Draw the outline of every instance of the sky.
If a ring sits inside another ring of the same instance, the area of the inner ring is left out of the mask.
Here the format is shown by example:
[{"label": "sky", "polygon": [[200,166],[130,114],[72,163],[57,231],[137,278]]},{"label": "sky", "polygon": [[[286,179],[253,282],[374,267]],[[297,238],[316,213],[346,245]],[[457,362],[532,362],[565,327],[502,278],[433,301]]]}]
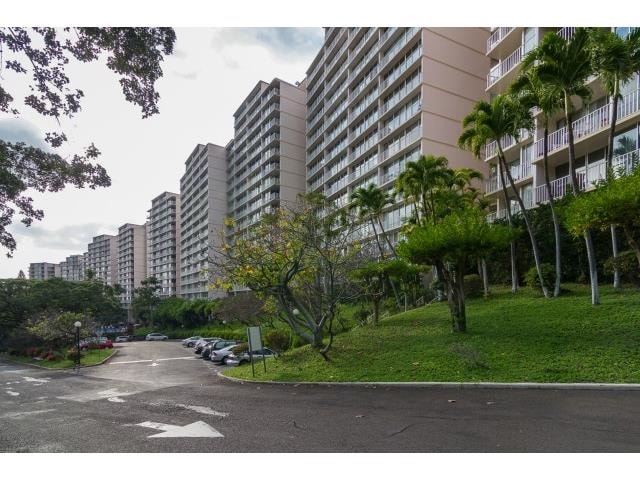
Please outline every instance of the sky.
[{"label": "sky", "polygon": [[[10,230],[19,245],[11,258],[6,258],[4,249],[0,254],[0,278],[15,278],[21,269],[27,273],[30,262],[61,262],[69,255],[83,253],[94,235],[117,233],[117,228],[125,223],[144,223],[153,198],[164,191],[179,192],[179,180],[184,172],[184,163],[197,144],[210,142],[224,146],[233,137],[233,113],[259,80],[270,82],[275,76],[291,83],[302,80],[308,67],[322,44],[323,28],[191,28],[176,29],[177,38],[173,55],[166,57],[162,65],[164,75],[155,86],[161,97],[159,104],[160,114],[143,120],[139,107],[125,101],[116,75],[98,61],[88,64],[69,63],[67,70],[72,86],[83,90],[82,111],[71,119],[63,119],[60,127],[70,139],[63,148],[55,150],[63,156],[80,152],[93,142],[102,153],[97,162],[104,166],[112,179],[111,187],[93,190],[68,187],[61,192],[47,193],[30,192],[36,207],[44,210],[45,218],[26,227],[16,220]],[[17,118],[0,113],[0,138],[10,141],[21,141],[42,147],[45,131],[58,130],[57,126],[28,107],[17,104],[21,115]],[[3,85],[16,99],[25,98],[28,77],[4,70],[0,79]]]}]

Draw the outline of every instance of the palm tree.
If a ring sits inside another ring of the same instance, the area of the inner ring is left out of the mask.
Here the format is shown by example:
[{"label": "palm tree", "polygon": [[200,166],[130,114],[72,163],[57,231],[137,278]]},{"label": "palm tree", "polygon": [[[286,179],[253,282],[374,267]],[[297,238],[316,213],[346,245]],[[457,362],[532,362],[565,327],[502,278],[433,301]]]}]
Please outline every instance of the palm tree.
[{"label": "palm tree", "polygon": [[[591,97],[591,92],[586,83],[593,71],[591,59],[589,33],[585,28],[577,28],[571,38],[566,40],[555,32],[548,32],[538,46],[528,53],[522,61],[522,70],[526,71],[535,66],[538,76],[543,83],[553,88],[558,89],[562,97],[568,142],[570,180],[569,182],[573,194],[577,195],[579,191],[575,165],[575,156],[573,124],[574,103],[573,98],[577,96],[583,103]],[[584,234],[589,266],[592,297],[592,305],[600,304],[596,259],[591,230],[587,229]]]},{"label": "palm tree", "polygon": [[394,198],[387,192],[383,192],[375,183],[371,183],[364,187],[360,187],[353,192],[351,196],[351,208],[357,208],[359,218],[368,220],[373,230],[375,238],[381,257],[385,257],[384,249],[381,244],[376,226],[380,228],[381,233],[394,257],[397,257],[395,249],[384,228],[382,220],[382,215],[386,206],[394,203]]},{"label": "palm tree", "polygon": [[[621,96],[620,91],[622,85],[632,79],[636,72],[640,71],[640,29],[635,29],[624,39],[611,30],[590,29],[590,50],[593,67],[600,80],[605,91],[611,99],[611,116],[606,156],[607,170],[612,172],[614,150],[613,146],[618,112],[618,103]],[[611,234],[614,259],[618,255],[616,225],[611,225]],[[620,273],[617,267],[614,271],[614,288],[620,288]]]},{"label": "palm tree", "polygon": [[511,86],[511,91],[526,109],[536,107],[540,109],[543,126],[543,164],[546,187],[554,227],[555,247],[555,274],[554,297],[559,297],[561,286],[561,235],[560,224],[555,207],[555,200],[551,186],[549,174],[548,155],[548,135],[550,118],[562,108],[562,94],[556,87],[543,83],[538,76],[538,70],[534,65],[523,71]]},{"label": "palm tree", "polygon": [[[490,103],[483,101],[477,102],[472,111],[463,120],[463,131],[458,140],[458,145],[471,151],[479,159],[484,145],[494,140],[497,145],[498,158],[501,175],[506,175],[512,190],[519,205],[531,243],[536,268],[544,296],[548,298],[548,289],[543,279],[540,264],[540,253],[533,229],[525,206],[506,161],[502,146],[502,139],[510,135],[517,141],[522,129],[531,130],[533,125],[531,115],[527,109],[511,95],[500,94],[494,97]],[[505,199],[509,198],[507,187],[503,180],[502,187]],[[507,200],[507,209],[510,225],[511,223],[509,201]],[[512,270],[514,263],[512,246]]]}]

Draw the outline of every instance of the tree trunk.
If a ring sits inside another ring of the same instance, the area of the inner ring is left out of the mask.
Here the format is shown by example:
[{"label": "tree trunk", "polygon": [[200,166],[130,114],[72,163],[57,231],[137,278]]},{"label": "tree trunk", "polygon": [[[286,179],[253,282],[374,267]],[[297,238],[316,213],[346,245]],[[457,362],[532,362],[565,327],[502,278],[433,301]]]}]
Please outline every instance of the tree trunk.
[{"label": "tree trunk", "polygon": [[597,305],[600,303],[598,283],[597,264],[596,266],[595,251],[592,239],[591,230],[587,229],[584,233],[585,242],[587,247],[588,261],[589,265],[592,300],[592,305]]},{"label": "tree trunk", "polygon": [[564,97],[565,116],[568,139],[568,144],[570,180],[570,185],[575,196],[579,190],[575,168],[575,157],[574,140],[572,120],[572,103],[569,95],[565,92]]},{"label": "tree trunk", "polygon": [[[511,267],[512,293],[517,293],[519,285],[516,258],[516,245],[514,239],[510,243],[510,259]],[[500,177],[501,185],[505,199],[506,211],[507,212],[508,224],[511,228],[513,226],[510,202],[508,196],[508,191],[506,187],[506,183],[502,166],[499,161],[498,167],[500,172]]]},{"label": "tree trunk", "polygon": [[534,257],[535,266],[537,271],[543,294],[547,298],[549,297],[549,293],[546,285],[545,285],[540,266],[540,255],[538,246],[533,229],[529,221],[524,203],[515,185],[515,183],[506,163],[504,156],[501,150],[501,147],[498,142],[498,148],[500,152],[499,159],[502,163],[504,167],[506,175],[509,181],[511,187],[514,192],[517,201],[520,206],[526,228],[529,234],[531,244]]},{"label": "tree trunk", "polygon": [[623,226],[623,230],[628,241],[629,245],[634,252],[638,261],[638,265],[640,269],[640,245],[634,236],[633,236],[631,228],[630,229],[627,225]]},{"label": "tree trunk", "polygon": [[451,273],[449,290],[452,298],[449,303],[452,316],[453,330],[455,332],[466,332],[466,314],[464,288],[463,278],[464,264],[462,261],[457,267],[452,267],[456,269]]},{"label": "tree trunk", "polygon": [[484,296],[486,298],[488,298],[490,294],[488,275],[486,261],[484,258],[481,261],[481,273],[483,282]]},{"label": "tree trunk", "polygon": [[384,257],[384,252],[379,240],[373,217],[370,217],[370,222],[374,233],[374,237],[380,253],[382,260]]},{"label": "tree trunk", "polygon": [[554,297],[558,297],[560,295],[561,285],[561,233],[559,220],[555,208],[555,201],[550,183],[548,160],[548,120],[545,116],[545,123],[543,145],[543,162],[547,193],[554,227],[555,249],[555,274]]},{"label": "tree trunk", "polygon": [[[607,175],[613,172],[613,148],[616,124],[617,122],[617,108],[619,99],[618,96],[618,82],[616,82],[613,95],[612,104],[611,119],[608,140],[607,157]],[[611,232],[612,248],[613,257],[618,258],[618,249],[617,230],[615,225],[611,225],[610,228]],[[613,287],[617,289],[621,286],[620,272],[614,262],[614,272]]]},{"label": "tree trunk", "polygon": [[385,230],[384,229],[382,221],[378,218],[379,227],[380,225],[381,233],[382,235],[389,247],[393,255],[396,260],[398,258],[397,253]]},{"label": "tree trunk", "polygon": [[373,304],[373,325],[377,327],[379,319],[380,301],[381,299],[379,295],[374,295]]}]

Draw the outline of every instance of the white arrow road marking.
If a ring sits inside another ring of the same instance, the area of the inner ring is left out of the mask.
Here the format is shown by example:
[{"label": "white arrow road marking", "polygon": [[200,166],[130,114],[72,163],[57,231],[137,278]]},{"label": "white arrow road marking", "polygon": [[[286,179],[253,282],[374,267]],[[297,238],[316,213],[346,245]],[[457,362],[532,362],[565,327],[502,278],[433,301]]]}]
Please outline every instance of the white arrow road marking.
[{"label": "white arrow road marking", "polygon": [[166,358],[158,359],[155,361],[159,361],[178,360],[194,360],[198,358],[194,356],[188,356],[186,357],[180,357]]},{"label": "white arrow road marking", "polygon": [[22,377],[25,381],[29,382],[42,383],[46,383],[50,381],[50,378],[48,377],[40,378],[36,378],[24,376]]},{"label": "white arrow road marking", "polygon": [[55,411],[55,409],[48,409],[44,410],[29,411],[21,412],[9,412],[0,416],[0,418],[20,418],[26,416],[39,414],[49,412]]},{"label": "white arrow road marking", "polygon": [[164,432],[148,436],[147,438],[168,438],[191,437],[204,437],[217,438],[224,437],[221,433],[206,423],[201,421],[199,421],[183,426],[174,425],[152,422],[145,422],[137,424],[139,426],[163,431]]},{"label": "white arrow road marking", "polygon": [[55,397],[62,400],[69,400],[81,402],[86,402],[103,399],[107,399],[111,397],[119,397],[131,395],[136,394],[141,392],[139,391],[132,391],[122,392],[113,387],[113,389],[94,391],[84,392],[72,395],[63,396]]},{"label": "white arrow road marking", "polygon": [[116,396],[117,397],[111,397],[107,398],[108,401],[116,403],[124,403],[125,401],[125,400],[120,398]]},{"label": "white arrow road marking", "polygon": [[228,416],[228,413],[224,412],[219,412],[211,409],[211,408],[204,406],[197,406],[181,404],[176,404],[176,406],[194,411],[199,413],[217,416],[224,417]]},{"label": "white arrow road marking", "polygon": [[152,367],[154,367],[159,365],[158,363],[154,362],[153,363],[149,365]]},{"label": "white arrow road marking", "polygon": [[20,394],[19,392],[11,391],[12,390],[8,390],[5,392],[11,396],[19,396]]}]

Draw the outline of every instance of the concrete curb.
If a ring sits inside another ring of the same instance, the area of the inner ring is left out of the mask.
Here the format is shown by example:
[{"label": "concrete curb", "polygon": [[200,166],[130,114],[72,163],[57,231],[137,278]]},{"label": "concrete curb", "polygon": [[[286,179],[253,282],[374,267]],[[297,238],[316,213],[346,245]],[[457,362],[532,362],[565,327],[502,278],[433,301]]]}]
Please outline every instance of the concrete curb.
[{"label": "concrete curb", "polygon": [[[53,368],[40,365],[18,362],[10,360],[7,356],[1,356],[0,360],[6,361],[8,363],[18,366],[30,367],[37,368],[50,371],[59,371],[61,372],[73,370],[77,367],[74,366],[66,368]],[[107,357],[98,363],[91,365],[81,365],[80,368],[89,368],[101,365],[112,358],[119,352],[114,348],[112,353]]]},{"label": "concrete curb", "polygon": [[240,379],[227,376],[219,371],[218,376],[231,381],[242,383],[289,385],[297,386],[302,385],[331,386],[360,387],[370,388],[381,387],[437,388],[442,389],[529,389],[552,390],[615,390],[640,391],[640,384],[579,383],[531,383],[523,382],[513,383],[481,382],[303,382],[273,381]]}]

